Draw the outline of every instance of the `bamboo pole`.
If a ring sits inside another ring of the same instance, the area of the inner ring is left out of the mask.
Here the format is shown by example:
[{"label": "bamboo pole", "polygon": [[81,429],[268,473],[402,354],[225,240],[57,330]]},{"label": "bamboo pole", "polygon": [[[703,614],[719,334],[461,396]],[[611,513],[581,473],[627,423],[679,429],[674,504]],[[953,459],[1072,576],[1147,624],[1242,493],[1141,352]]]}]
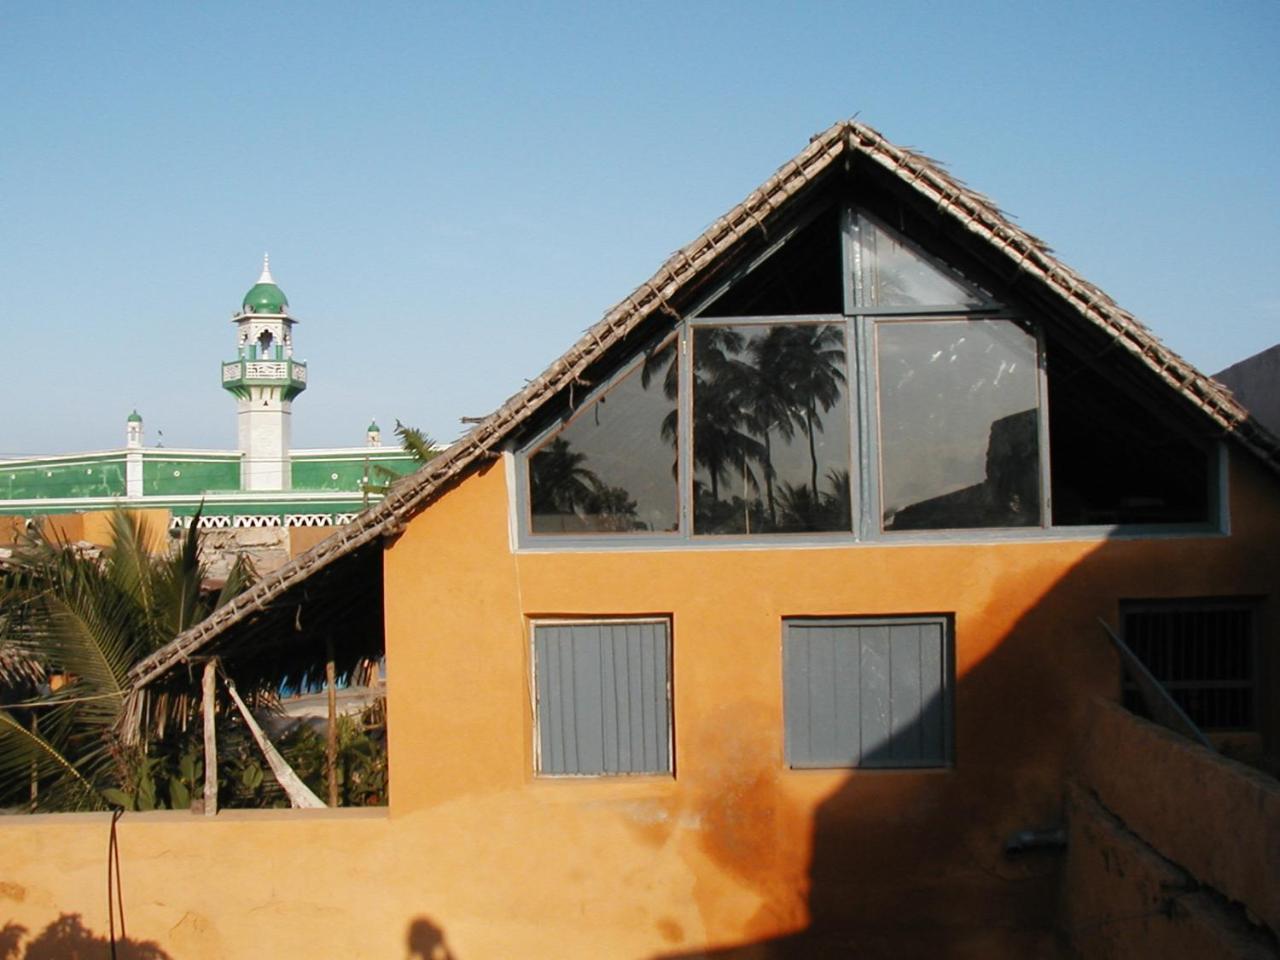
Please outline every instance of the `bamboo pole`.
[{"label": "bamboo pole", "polygon": [[316,796],[297,775],[266,736],[237,692],[234,682],[228,677],[224,677],[224,683],[233,702],[263,754],[271,770],[277,781],[290,799],[291,805],[296,808],[324,808],[325,804]]},{"label": "bamboo pole", "polygon": [[336,673],[332,632],[326,635],[326,672],[327,706],[326,767],[326,778],[328,793],[328,806],[338,807],[337,760],[337,719],[336,696]]},{"label": "bamboo pole", "polygon": [[203,700],[202,706],[203,710],[204,774],[204,815],[213,817],[217,812],[217,762],[215,719],[215,691],[217,662],[216,658],[210,658],[205,665],[202,678]]},{"label": "bamboo pole", "polygon": [[[39,775],[38,762],[33,758],[30,769],[30,811],[35,812],[38,806],[39,790]],[[38,712],[33,710],[31,717],[31,732],[34,738],[39,736]]]}]

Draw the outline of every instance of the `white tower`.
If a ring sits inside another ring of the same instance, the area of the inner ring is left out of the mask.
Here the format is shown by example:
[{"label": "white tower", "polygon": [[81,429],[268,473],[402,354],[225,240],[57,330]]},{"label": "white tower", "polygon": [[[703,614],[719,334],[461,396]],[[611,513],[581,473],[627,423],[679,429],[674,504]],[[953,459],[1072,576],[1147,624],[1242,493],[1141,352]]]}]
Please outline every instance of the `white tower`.
[{"label": "white tower", "polygon": [[144,495],[142,446],[143,442],[143,420],[135,408],[127,419],[126,448],[125,456],[126,468],[126,496],[130,498],[140,498]]},{"label": "white tower", "polygon": [[296,321],[289,314],[287,299],[272,277],[266,255],[260,280],[245,295],[241,309],[232,319],[236,326],[237,360],[222,363],[222,385],[237,398],[239,448],[242,455],[241,488],[247,490],[290,490],[291,401],[307,387],[307,371],[305,363],[293,359],[293,326]]}]

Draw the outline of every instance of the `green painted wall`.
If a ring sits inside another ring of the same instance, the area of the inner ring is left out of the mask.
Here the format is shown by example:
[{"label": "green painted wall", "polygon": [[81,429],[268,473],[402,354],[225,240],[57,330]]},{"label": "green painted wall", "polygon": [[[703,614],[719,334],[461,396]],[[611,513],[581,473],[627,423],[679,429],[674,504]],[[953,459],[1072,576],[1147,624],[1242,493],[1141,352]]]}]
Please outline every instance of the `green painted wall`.
[{"label": "green painted wall", "polygon": [[[292,486],[294,490],[331,491],[359,491],[366,481],[374,485],[383,485],[396,477],[413,472],[420,464],[408,454],[371,455],[367,458],[349,459],[301,459],[295,458],[292,463]],[[394,476],[388,477],[385,471],[389,471]]]},{"label": "green painted wall", "polygon": [[143,464],[143,488],[144,496],[196,494],[212,491],[234,491],[240,488],[240,467],[238,459],[212,460],[168,460],[146,458]]},{"label": "green painted wall", "polygon": [[121,455],[73,464],[35,463],[24,466],[10,465],[0,468],[0,499],[121,496],[125,495],[125,458]]}]

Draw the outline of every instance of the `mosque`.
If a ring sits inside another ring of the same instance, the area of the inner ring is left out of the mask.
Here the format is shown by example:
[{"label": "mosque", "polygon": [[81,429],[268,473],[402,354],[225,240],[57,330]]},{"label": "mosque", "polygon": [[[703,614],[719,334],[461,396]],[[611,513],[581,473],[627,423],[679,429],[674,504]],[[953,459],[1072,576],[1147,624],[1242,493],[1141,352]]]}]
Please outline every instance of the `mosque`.
[{"label": "mosque", "polygon": [[[163,511],[170,530],[188,527],[194,522],[209,529],[279,528],[283,530],[332,527],[346,522],[373,499],[391,478],[414,471],[419,462],[397,446],[383,447],[378,424],[370,423],[361,446],[321,449],[294,449],[291,444],[292,403],[308,387],[308,365],[294,356],[296,319],[264,256],[263,271],[234,314],[235,354],[220,366],[221,386],[235,398],[239,448],[232,450],[180,449],[145,445],[143,417],[135,410],[127,416],[123,448],[81,453],[0,460],[0,517],[27,518],[84,515],[119,507]],[[293,538],[309,542],[313,535]]]}]

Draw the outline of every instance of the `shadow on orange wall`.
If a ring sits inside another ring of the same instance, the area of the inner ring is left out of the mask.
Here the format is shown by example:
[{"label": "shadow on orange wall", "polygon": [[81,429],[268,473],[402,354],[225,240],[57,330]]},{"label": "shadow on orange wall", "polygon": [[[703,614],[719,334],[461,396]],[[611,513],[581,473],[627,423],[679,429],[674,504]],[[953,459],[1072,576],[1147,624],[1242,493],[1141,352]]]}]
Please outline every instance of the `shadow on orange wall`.
[{"label": "shadow on orange wall", "polygon": [[[1121,667],[1095,618],[1115,622],[1121,597],[1192,596],[1249,589],[1255,577],[1236,556],[1209,575],[1197,574],[1194,545],[1185,546],[1188,573],[1173,573],[1160,563],[1143,564],[1140,544],[1102,544],[1059,579],[1016,621],[990,653],[956,680],[953,707],[955,738],[953,766],[937,771],[862,770],[850,774],[818,806],[813,820],[805,902],[809,922],[798,932],[715,948],[660,955],[666,960],[774,958],[1051,957],[1068,956],[1059,938],[1057,910],[1064,857],[1060,847],[1008,855],[1005,844],[1018,831],[1062,826],[1065,783],[1085,707],[1093,696],[1118,697]],[[726,857],[707,847],[708,855],[758,888],[766,900],[752,926],[777,930],[777,885],[770,888],[763,864]],[[776,811],[789,803],[777,780],[806,774],[786,771],[759,780],[751,806]],[[998,598],[987,613],[998,618]]]},{"label": "shadow on orange wall", "polygon": [[408,954],[406,960],[458,960],[448,947],[443,930],[425,916],[418,916],[411,921],[406,936]]},{"label": "shadow on orange wall", "polygon": [[96,935],[84,925],[79,914],[62,914],[37,936],[23,944],[28,932],[26,928],[10,922],[0,929],[0,960],[67,960],[71,958],[105,957],[110,956],[119,960],[174,960],[153,941],[134,941],[122,936],[112,945],[107,937]]}]

